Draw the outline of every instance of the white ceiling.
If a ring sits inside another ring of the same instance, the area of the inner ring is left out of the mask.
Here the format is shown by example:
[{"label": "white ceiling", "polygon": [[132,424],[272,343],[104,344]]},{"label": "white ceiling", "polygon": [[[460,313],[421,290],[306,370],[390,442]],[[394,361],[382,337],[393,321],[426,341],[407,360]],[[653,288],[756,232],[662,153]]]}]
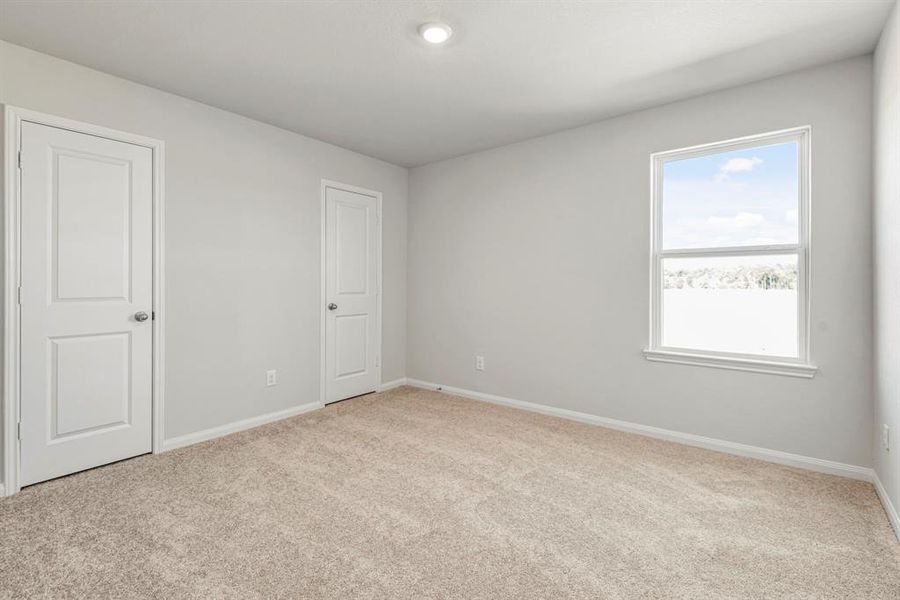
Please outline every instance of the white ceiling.
[{"label": "white ceiling", "polygon": [[[0,5],[0,38],[405,166],[417,165],[588,123],[609,116],[872,51],[893,0],[708,0],[563,2],[557,1],[315,1],[163,1],[1,0]],[[454,36],[444,47],[429,47],[415,35],[418,24],[439,19],[453,26]]]}]

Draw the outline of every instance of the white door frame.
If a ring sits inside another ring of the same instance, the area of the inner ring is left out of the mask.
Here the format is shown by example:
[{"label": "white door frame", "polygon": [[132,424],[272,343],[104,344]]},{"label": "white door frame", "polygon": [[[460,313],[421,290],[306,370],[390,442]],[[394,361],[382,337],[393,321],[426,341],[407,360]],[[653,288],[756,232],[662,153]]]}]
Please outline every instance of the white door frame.
[{"label": "white door frame", "polygon": [[20,446],[18,436],[18,427],[20,411],[20,315],[18,299],[20,276],[20,226],[21,180],[19,166],[19,150],[21,146],[21,129],[24,121],[146,147],[152,150],[153,172],[153,243],[152,398],[152,452],[163,452],[164,428],[164,334],[165,328],[164,279],[164,142],[154,139],[12,106],[4,105],[4,216],[5,256],[2,262],[4,270],[3,293],[3,382],[2,395],[3,417],[3,480],[0,495],[12,495],[20,490]]},{"label": "white door frame", "polygon": [[373,197],[376,201],[376,358],[376,391],[382,391],[382,292],[383,288],[382,267],[382,192],[367,189],[322,178],[321,185],[321,217],[320,286],[320,372],[319,401],[323,406],[327,401],[326,388],[327,383],[326,370],[326,320],[327,316],[325,308],[328,301],[327,296],[327,191],[330,188]]}]

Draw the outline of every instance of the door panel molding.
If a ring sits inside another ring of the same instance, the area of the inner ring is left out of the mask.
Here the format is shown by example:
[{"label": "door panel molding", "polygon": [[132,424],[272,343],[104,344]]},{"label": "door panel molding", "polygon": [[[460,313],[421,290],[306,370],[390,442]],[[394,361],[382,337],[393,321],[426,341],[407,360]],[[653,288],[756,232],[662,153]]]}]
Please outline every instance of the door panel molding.
[{"label": "door panel molding", "polygon": [[[3,160],[4,164],[4,206],[3,315],[4,325],[2,370],[3,374],[2,403],[3,461],[0,467],[3,477],[0,487],[0,496],[13,494],[19,491],[21,458],[18,432],[20,417],[20,353],[21,349],[19,297],[20,261],[21,181],[19,163],[23,123],[32,123],[149,148],[152,154],[152,200],[153,212],[152,245],[153,264],[152,271],[152,377],[152,452],[163,452],[165,380],[164,366],[165,338],[165,273],[164,229],[165,225],[164,142],[159,140],[4,104]],[[94,428],[89,427],[74,435],[89,435]]]},{"label": "door panel molding", "polygon": [[320,219],[321,223],[320,236],[320,369],[319,401],[322,406],[328,402],[327,393],[327,312],[326,307],[328,303],[327,286],[327,258],[328,253],[327,242],[327,193],[329,189],[354,193],[374,198],[376,203],[375,252],[376,285],[375,336],[375,367],[376,391],[382,391],[382,370],[383,358],[382,335],[383,280],[382,271],[382,193],[377,191],[322,178],[321,183]]}]

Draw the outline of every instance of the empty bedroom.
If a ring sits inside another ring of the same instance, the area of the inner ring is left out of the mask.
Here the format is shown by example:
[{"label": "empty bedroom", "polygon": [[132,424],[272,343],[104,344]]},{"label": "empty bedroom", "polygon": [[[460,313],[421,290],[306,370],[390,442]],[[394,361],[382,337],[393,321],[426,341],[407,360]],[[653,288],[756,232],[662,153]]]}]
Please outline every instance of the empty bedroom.
[{"label": "empty bedroom", "polygon": [[900,599],[900,9],[894,0],[0,0],[0,173],[3,215],[0,244],[0,598],[233,599]]}]

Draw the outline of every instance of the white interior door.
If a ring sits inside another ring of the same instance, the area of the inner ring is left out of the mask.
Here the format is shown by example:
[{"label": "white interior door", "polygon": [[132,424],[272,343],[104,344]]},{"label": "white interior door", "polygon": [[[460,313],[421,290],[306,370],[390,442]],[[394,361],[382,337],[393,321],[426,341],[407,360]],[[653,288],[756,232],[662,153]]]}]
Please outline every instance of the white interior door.
[{"label": "white interior door", "polygon": [[21,207],[21,402],[20,411],[21,485],[26,485],[151,451],[152,350],[152,152],[149,148],[25,121],[22,128]]},{"label": "white interior door", "polygon": [[331,402],[375,391],[378,383],[377,368],[378,361],[377,318],[378,287],[377,258],[377,200],[373,196],[326,186],[326,304],[323,308],[326,312],[326,402]]}]

